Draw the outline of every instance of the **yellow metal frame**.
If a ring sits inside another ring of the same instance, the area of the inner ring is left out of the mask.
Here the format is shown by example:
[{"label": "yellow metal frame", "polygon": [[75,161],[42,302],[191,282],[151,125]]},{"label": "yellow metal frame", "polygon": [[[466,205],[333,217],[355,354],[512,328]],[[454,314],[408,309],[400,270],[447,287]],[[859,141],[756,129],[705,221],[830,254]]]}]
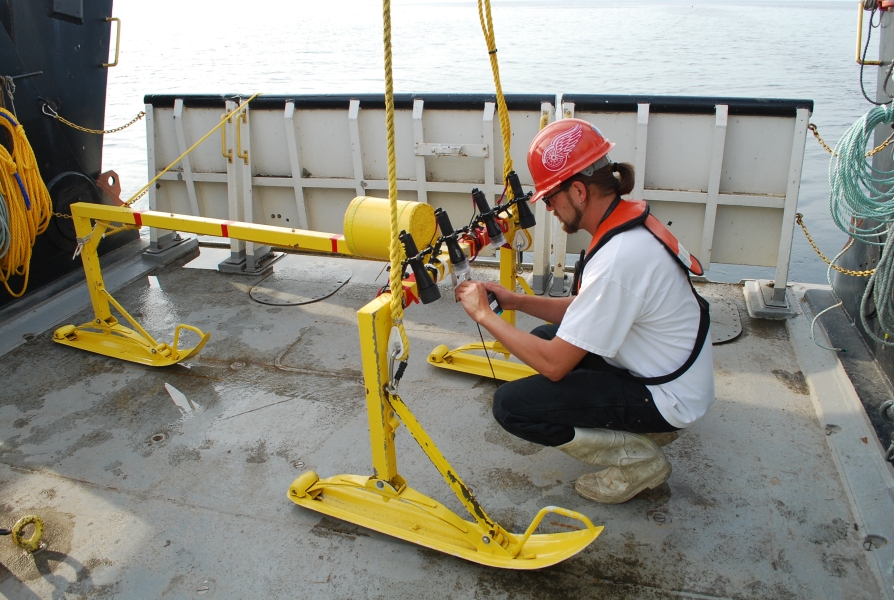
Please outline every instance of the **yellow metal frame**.
[{"label": "yellow metal frame", "polygon": [[[603,531],[582,514],[553,506],[543,507],[523,534],[511,534],[490,518],[401,398],[388,388],[390,377],[389,339],[394,323],[390,308],[390,293],[381,294],[358,312],[358,319],[374,475],[339,475],[321,480],[313,470],[300,475],[289,488],[287,497],[298,505],[446,553],[489,566],[513,569],[535,569],[550,566],[570,557],[587,547]],[[93,204],[75,203],[71,209],[95,316],[94,320],[79,326],[67,325],[55,331],[54,341],[84,350],[152,366],[170,365],[198,352],[210,335],[183,323],[176,328],[172,344],[156,342],[104,288],[97,251],[98,242],[111,223],[153,227],[242,240],[309,251],[351,255],[343,236],[284,228]],[[432,498],[412,489],[398,472],[394,434],[402,422],[474,519],[466,521]],[[546,534],[534,533],[544,517],[552,512],[583,523],[580,530]],[[201,339],[194,348],[179,349],[179,335],[185,329],[195,332]],[[113,306],[135,329],[122,326],[111,313]],[[403,282],[415,293],[415,282]],[[444,256],[441,265],[450,262]]]},{"label": "yellow metal frame", "polygon": [[[79,245],[94,314],[93,320],[78,326],[68,324],[54,331],[55,342],[108,356],[155,367],[167,366],[184,360],[200,351],[211,335],[191,326],[183,324],[177,325],[171,344],[156,341],[113,297],[104,286],[97,250],[99,242],[112,223],[139,226],[147,226],[220,237],[229,237],[281,247],[289,247],[306,251],[350,254],[342,236],[278,227],[164,213],[153,211],[136,211],[128,207],[118,207],[86,203],[71,204],[71,212]],[[199,341],[194,347],[180,348],[180,335],[184,329],[199,335]],[[121,324],[111,311],[112,306],[134,329],[129,328]]]},{"label": "yellow metal frame", "polygon": [[865,8],[863,0],[858,0],[858,16],[857,27],[856,50],[856,62],[861,65],[877,66],[882,65],[882,62],[877,60],[869,60],[863,61],[861,56],[862,46],[863,16]]},{"label": "yellow metal frame", "polygon": [[121,22],[120,18],[114,17],[108,17],[104,19],[108,22],[115,22],[117,25],[116,37],[115,56],[115,60],[111,63],[104,63],[100,66],[106,68],[116,67],[119,61],[120,45],[121,26]]},{"label": "yellow metal frame", "polygon": [[[491,342],[467,344],[451,350],[445,345],[438,346],[431,351],[427,360],[432,366],[486,377],[495,377],[502,381],[512,381],[537,374],[535,370],[523,364],[509,361],[510,352],[497,341]],[[534,295],[533,291],[526,281],[518,272],[517,254],[514,249],[500,247],[499,252],[500,276],[500,284],[511,290],[515,290],[518,284],[527,295]],[[513,207],[511,217],[507,220],[509,224],[508,230],[504,235],[512,244],[519,229],[517,223],[517,212]],[[514,327],[516,323],[516,312],[509,310],[504,310],[500,316]],[[486,353],[502,354],[504,358],[489,358]]]}]

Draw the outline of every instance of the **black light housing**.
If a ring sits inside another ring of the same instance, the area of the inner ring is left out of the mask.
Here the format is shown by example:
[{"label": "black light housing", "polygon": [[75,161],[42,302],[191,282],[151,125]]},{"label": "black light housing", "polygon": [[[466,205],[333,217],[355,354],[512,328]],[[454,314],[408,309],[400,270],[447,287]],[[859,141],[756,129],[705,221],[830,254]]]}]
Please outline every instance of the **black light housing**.
[{"label": "black light housing", "polygon": [[530,208],[528,201],[530,194],[525,194],[522,188],[518,177],[516,171],[510,171],[507,176],[507,181],[511,188],[518,212],[519,220],[519,226],[523,229],[527,229],[536,225],[536,220]]},{"label": "black light housing", "polygon": [[483,192],[476,188],[472,190],[472,195],[479,212],[478,219],[484,223],[493,248],[498,248],[502,246],[506,243],[502,230],[496,222],[494,214],[489,205]]},{"label": "black light housing", "polygon": [[441,298],[439,289],[432,279],[430,274],[423,264],[420,254],[411,234],[405,231],[401,231],[399,238],[403,245],[407,256],[407,262],[411,268],[414,274],[417,286],[417,291],[420,299],[423,304],[427,304],[436,301]]},{"label": "black light housing", "polygon": [[466,279],[470,273],[470,269],[469,262],[458,242],[457,233],[453,228],[448,215],[443,209],[439,208],[434,212],[442,236],[440,239],[447,247],[450,260],[454,274],[459,282]]}]

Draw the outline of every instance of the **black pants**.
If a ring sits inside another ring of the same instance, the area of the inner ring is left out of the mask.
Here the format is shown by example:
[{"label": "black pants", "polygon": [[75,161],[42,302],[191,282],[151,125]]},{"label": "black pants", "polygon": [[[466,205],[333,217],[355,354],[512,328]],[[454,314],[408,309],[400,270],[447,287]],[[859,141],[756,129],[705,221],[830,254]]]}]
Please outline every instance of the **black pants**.
[{"label": "black pants", "polygon": [[[670,432],[678,429],[667,422],[655,406],[650,392],[647,387],[631,379],[608,371],[608,365],[601,356],[589,353],[578,365],[560,381],[554,382],[540,374],[503,384],[494,394],[493,413],[498,423],[513,435],[531,442],[547,446],[557,446],[571,441],[574,436],[574,427],[622,430],[637,433]],[[554,339],[559,325],[543,325],[533,329],[532,334],[547,340]]]}]

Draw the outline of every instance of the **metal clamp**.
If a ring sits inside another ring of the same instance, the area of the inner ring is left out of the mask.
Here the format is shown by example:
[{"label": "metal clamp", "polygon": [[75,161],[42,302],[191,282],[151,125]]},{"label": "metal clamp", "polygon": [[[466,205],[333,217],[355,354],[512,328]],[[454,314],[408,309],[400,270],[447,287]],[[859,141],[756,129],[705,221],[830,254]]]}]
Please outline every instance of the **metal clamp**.
[{"label": "metal clamp", "polygon": [[114,62],[110,63],[103,63],[102,66],[108,68],[117,66],[119,60],[120,42],[121,26],[121,22],[119,18],[115,17],[108,17],[104,20],[108,22],[113,22],[113,21],[117,23],[116,43],[115,52],[115,57]]},{"label": "metal clamp", "polygon": [[243,153],[242,148],[241,139],[241,130],[240,121],[246,123],[247,123],[247,116],[245,111],[243,111],[236,121],[236,152],[238,157],[243,159],[245,165],[248,165],[248,160],[249,152],[247,147]]},{"label": "metal clamp", "polygon": [[[227,158],[228,163],[233,163],[233,153],[232,149],[228,148],[226,140],[226,124],[221,127],[221,151],[223,157]],[[227,122],[232,122],[232,119],[227,117],[227,115],[223,115],[221,118],[222,121],[227,119]]]}]

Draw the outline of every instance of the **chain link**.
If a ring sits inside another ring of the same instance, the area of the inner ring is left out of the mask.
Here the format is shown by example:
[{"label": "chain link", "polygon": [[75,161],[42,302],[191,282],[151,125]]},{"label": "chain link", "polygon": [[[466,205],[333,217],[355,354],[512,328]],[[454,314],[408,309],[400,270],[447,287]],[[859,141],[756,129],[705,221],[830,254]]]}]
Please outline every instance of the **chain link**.
[{"label": "chain link", "polygon": [[[808,129],[811,131],[818,142],[828,153],[834,156],[839,156],[833,149],[828,146],[818,132],[816,125],[811,123],[812,124],[808,124]],[[880,145],[865,154],[867,158],[875,155],[893,142],[894,142],[894,131],[881,145]]]},{"label": "chain link", "polygon": [[115,128],[107,130],[99,130],[87,128],[71,122],[61,116],[47,104],[43,104],[42,109],[43,114],[55,119],[68,126],[74,129],[87,133],[99,135],[109,134],[121,131],[129,127],[141,119],[146,115],[145,111],[140,111],[137,116],[125,125]]},{"label": "chain link", "polygon": [[803,221],[803,216],[801,213],[797,213],[795,217],[797,223],[802,229],[808,241],[814,250],[823,261],[837,271],[847,275],[859,277],[870,277],[875,273],[875,269],[858,271],[845,269],[834,264],[827,258],[817,246],[809,233],[807,228]]}]

